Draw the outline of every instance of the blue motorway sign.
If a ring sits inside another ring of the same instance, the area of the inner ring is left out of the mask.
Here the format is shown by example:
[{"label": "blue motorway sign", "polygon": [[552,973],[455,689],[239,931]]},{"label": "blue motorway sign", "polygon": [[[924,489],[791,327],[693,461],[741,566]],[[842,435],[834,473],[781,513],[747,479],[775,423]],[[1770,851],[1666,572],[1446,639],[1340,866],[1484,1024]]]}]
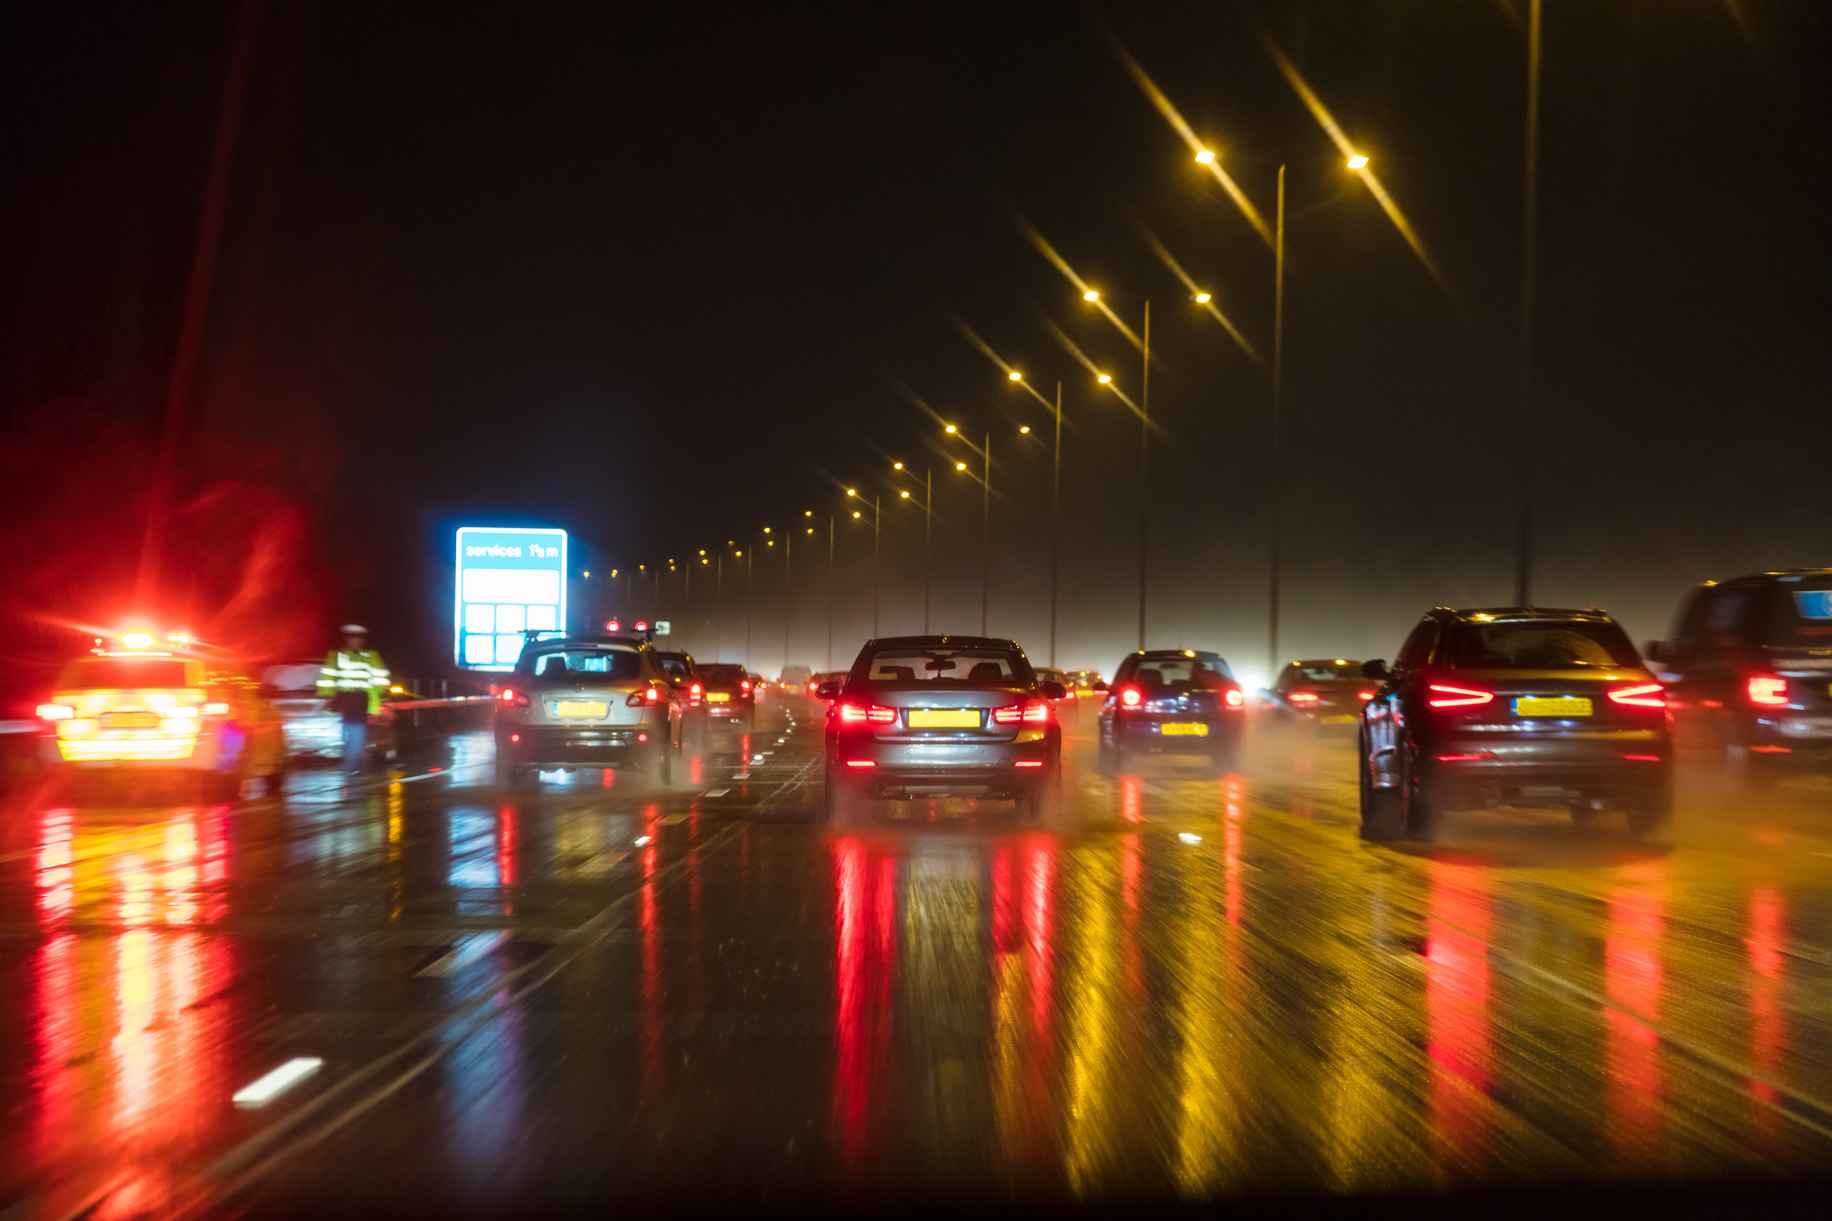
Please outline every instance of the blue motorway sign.
[{"label": "blue motorway sign", "polygon": [[512,669],[521,652],[527,631],[562,631],[566,628],[567,534],[563,529],[478,527],[466,526],[457,529],[454,625],[456,664],[469,669],[503,671]]}]

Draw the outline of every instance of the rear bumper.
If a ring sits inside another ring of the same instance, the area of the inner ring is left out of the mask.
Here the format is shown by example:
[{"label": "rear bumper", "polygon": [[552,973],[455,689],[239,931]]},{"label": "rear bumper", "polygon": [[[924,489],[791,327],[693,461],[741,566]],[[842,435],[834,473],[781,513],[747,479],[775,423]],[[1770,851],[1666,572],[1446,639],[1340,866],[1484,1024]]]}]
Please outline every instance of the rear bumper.
[{"label": "rear bumper", "polygon": [[496,736],[497,758],[510,765],[520,767],[643,767],[667,746],[665,728],[657,730],[644,727],[557,727],[535,726],[500,729]]},{"label": "rear bumper", "polygon": [[1056,772],[1060,763],[1060,739],[1053,735],[1022,736],[1007,742],[965,743],[882,742],[866,738],[842,738],[829,745],[829,766],[832,777],[865,794],[880,796],[975,795],[996,797],[1023,795]]},{"label": "rear bumper", "polygon": [[[1169,753],[1207,753],[1221,746],[1237,743],[1244,732],[1244,714],[1237,712],[1218,718],[1193,717],[1181,720],[1115,716],[1112,723],[1111,736],[1112,744],[1127,750]],[[1165,733],[1162,728],[1167,722],[1174,724],[1198,723],[1206,727],[1206,734],[1191,734]]]},{"label": "rear bumper", "polygon": [[1434,742],[1422,753],[1433,784],[1448,796],[1487,796],[1505,799],[1539,796],[1556,799],[1563,793],[1597,796],[1645,794],[1672,786],[1673,747],[1664,731],[1624,731],[1588,738],[1560,738],[1531,742],[1494,740],[1494,735],[1466,734]]},{"label": "rear bumper", "polygon": [[1753,753],[1763,756],[1764,764],[1822,770],[1832,769],[1832,716],[1798,715],[1753,718],[1745,741]]},{"label": "rear bumper", "polygon": [[40,736],[39,758],[46,767],[85,771],[131,771],[209,773],[233,770],[246,747],[246,737],[239,731],[215,730],[191,737],[158,735],[112,740],[94,739],[63,743],[53,733]]}]

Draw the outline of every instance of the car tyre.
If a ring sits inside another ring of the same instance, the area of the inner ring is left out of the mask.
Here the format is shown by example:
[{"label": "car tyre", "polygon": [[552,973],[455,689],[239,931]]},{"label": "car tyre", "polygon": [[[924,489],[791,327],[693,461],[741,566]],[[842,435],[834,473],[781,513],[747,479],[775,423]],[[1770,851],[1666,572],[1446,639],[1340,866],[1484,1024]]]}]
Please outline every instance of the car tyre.
[{"label": "car tyre", "polygon": [[1025,821],[1037,822],[1056,817],[1062,805],[1063,789],[1062,769],[1059,762],[1049,766],[1044,773],[1026,792],[1018,801],[1018,811]]},{"label": "car tyre", "polygon": [[1402,783],[1404,817],[1403,822],[1405,836],[1416,838],[1429,838],[1436,831],[1442,811],[1440,792],[1428,773],[1418,766],[1416,751],[1408,749],[1406,770]]},{"label": "car tyre", "polygon": [[1661,786],[1649,792],[1638,795],[1631,800],[1625,812],[1630,834],[1638,838],[1644,837],[1670,825],[1673,818],[1673,794],[1670,786]]},{"label": "car tyre", "polygon": [[1401,839],[1406,830],[1405,811],[1403,807],[1401,789],[1395,788],[1382,790],[1374,787],[1367,759],[1367,747],[1364,739],[1360,753],[1359,769],[1360,811],[1360,834],[1363,839],[1375,842],[1388,842]]},{"label": "car tyre", "polygon": [[848,826],[855,821],[862,799],[836,772],[832,765],[826,768],[820,808],[820,820],[829,824],[842,827]]}]

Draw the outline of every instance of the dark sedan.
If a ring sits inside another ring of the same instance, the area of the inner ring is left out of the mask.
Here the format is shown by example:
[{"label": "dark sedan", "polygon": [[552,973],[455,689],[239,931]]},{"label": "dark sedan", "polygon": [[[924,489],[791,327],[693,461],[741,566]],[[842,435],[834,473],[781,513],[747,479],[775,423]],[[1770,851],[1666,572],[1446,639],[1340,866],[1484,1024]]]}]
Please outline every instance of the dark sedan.
[{"label": "dark sedan", "polygon": [[1216,653],[1185,649],[1134,652],[1121,661],[1100,711],[1099,746],[1101,766],[1108,770],[1124,768],[1128,754],[1138,752],[1199,754],[1225,770],[1234,767],[1243,733],[1245,698],[1226,661]]},{"label": "dark sedan", "polygon": [[1348,659],[1294,660],[1282,669],[1269,692],[1272,708],[1284,723],[1309,728],[1343,727],[1351,733],[1360,722],[1361,705],[1373,697],[1374,686],[1362,676],[1360,662]]},{"label": "dark sedan", "polygon": [[1602,611],[1517,608],[1462,610],[1439,608],[1427,614],[1411,633],[1392,665],[1370,660],[1362,672],[1382,685],[1364,709],[1360,738],[1361,834],[1374,840],[1427,835],[1443,811],[1467,806],[1542,804],[1563,805],[1580,824],[1611,808],[1622,810],[1635,833],[1647,833],[1671,820],[1672,753],[1667,695],[1620,627]]},{"label": "dark sedan", "polygon": [[748,730],[754,723],[756,683],[740,664],[704,663],[696,666],[696,674],[703,687],[702,696],[710,725],[721,725],[737,730]]},{"label": "dark sedan", "polygon": [[1065,694],[1060,684],[1038,681],[1022,649],[1013,640],[943,635],[880,639],[867,642],[842,685],[830,679],[820,686],[819,696],[827,701],[825,815],[845,817],[856,803],[874,799],[957,795],[1016,800],[1027,815],[1039,814],[1060,788],[1061,729],[1050,705]]}]

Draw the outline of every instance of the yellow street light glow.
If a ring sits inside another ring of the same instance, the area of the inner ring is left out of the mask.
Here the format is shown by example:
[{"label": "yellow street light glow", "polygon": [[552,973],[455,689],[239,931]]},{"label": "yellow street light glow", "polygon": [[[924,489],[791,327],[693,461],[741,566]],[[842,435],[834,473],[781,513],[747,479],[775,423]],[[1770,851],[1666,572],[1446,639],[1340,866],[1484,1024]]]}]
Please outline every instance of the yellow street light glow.
[{"label": "yellow street light glow", "polygon": [[957,461],[955,465],[956,472],[965,472],[967,469],[967,464],[963,461]]},{"label": "yellow street light glow", "polygon": [[703,566],[710,566],[710,560],[703,553],[700,560]]},{"label": "yellow street light glow", "polygon": [[766,546],[773,548],[774,544],[774,539],[773,538],[766,540]]},{"label": "yellow street light glow", "polygon": [[863,513],[859,510],[854,510],[851,515],[853,519],[860,519]]},{"label": "yellow street light glow", "polygon": [[1096,303],[1101,299],[1101,294],[1096,290],[1092,288],[1087,288],[1082,294],[1083,302]]},{"label": "yellow street light glow", "polygon": [[727,542],[727,546],[731,546],[735,545],[735,540],[728,538]]},{"label": "yellow street light glow", "polygon": [[590,579],[591,574],[590,570],[584,570],[582,574],[584,579]]},{"label": "yellow street light glow", "polygon": [[810,536],[814,535],[815,529],[811,526],[806,528],[806,534]]},{"label": "yellow street light glow", "polygon": [[803,514],[804,518],[812,518],[814,514],[812,509],[804,509]]},{"label": "yellow street light glow", "polygon": [[768,526],[762,527],[762,533],[765,535],[770,535],[772,532],[772,528]]},{"label": "yellow street light glow", "polygon": [[610,573],[610,576],[614,579],[619,576],[619,569],[613,568]]},{"label": "yellow street light glow", "polygon": [[1022,372],[1016,369],[1008,370],[1008,380],[1012,382],[1020,382],[1024,379]]},{"label": "yellow street light glow", "polygon": [[945,426],[944,430],[947,435],[956,435],[958,430],[954,424],[950,423]]},{"label": "yellow street light glow", "polygon": [[706,556],[707,552],[706,548],[699,548],[698,553],[701,557]]},{"label": "yellow street light glow", "polygon": [[1355,153],[1349,156],[1346,161],[1347,168],[1352,171],[1359,171],[1365,168],[1369,163],[1369,159],[1365,154]]},{"label": "yellow street light glow", "polygon": [[639,572],[646,572],[646,564],[639,564]]},{"label": "yellow street light glow", "polygon": [[901,499],[908,500],[911,498],[911,492],[907,489],[902,489],[899,494]]},{"label": "yellow street light glow", "polygon": [[1031,433],[1031,429],[1029,425],[1021,425],[1018,430],[1021,435],[1028,435]]},{"label": "yellow street light glow", "polygon": [[899,460],[893,462],[892,467],[894,471],[901,472],[904,468],[904,463]]},{"label": "yellow street light glow", "polygon": [[1205,147],[1198,150],[1194,156],[1196,163],[1204,166],[1211,165],[1215,162],[1216,158],[1214,151]]},{"label": "yellow street light glow", "polygon": [[1212,299],[1212,294],[1205,290],[1199,290],[1194,294],[1193,299],[1196,304],[1205,305],[1209,303]]},{"label": "yellow street light glow", "polygon": [[1097,382],[1102,385],[1110,385],[1113,379],[1110,373],[1102,372],[1097,375]]},{"label": "yellow street light glow", "polygon": [[845,495],[850,498],[858,496],[856,488],[850,487],[845,488]]},{"label": "yellow street light glow", "polygon": [[737,548],[734,553],[736,558],[742,558],[743,554],[743,548]]}]

